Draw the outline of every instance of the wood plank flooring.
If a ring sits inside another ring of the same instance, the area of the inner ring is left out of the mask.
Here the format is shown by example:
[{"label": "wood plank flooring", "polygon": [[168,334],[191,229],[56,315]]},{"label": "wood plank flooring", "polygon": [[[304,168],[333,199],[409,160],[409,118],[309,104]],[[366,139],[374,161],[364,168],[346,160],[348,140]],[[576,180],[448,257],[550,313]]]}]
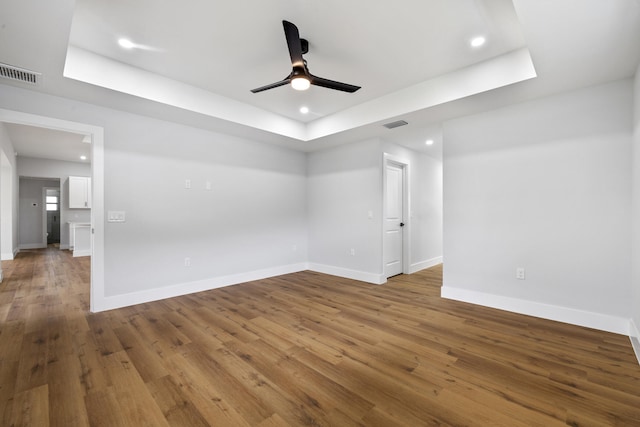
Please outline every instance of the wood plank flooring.
[{"label": "wood plank flooring", "polygon": [[640,369],[627,337],[441,299],[441,268],[437,267],[411,275],[400,275],[381,287],[311,272],[303,272],[97,314],[88,313],[89,258],[72,258],[67,250],[22,251],[14,261],[3,262],[5,279],[0,286],[0,426],[416,426],[431,425],[482,426],[640,426]]}]

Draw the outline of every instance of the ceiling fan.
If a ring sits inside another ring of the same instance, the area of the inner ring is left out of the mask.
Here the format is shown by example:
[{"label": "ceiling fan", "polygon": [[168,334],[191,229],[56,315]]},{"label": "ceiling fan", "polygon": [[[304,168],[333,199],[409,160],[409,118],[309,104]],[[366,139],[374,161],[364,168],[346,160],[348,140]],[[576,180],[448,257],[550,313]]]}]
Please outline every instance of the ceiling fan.
[{"label": "ceiling fan", "polygon": [[302,55],[308,53],[308,41],[300,38],[298,29],[293,23],[283,20],[283,26],[293,69],[291,73],[283,80],[251,90],[252,94],[289,84],[295,89],[300,90],[305,90],[314,85],[336,90],[352,93],[360,89],[360,86],[356,86],[315,76],[309,72],[306,61]]}]

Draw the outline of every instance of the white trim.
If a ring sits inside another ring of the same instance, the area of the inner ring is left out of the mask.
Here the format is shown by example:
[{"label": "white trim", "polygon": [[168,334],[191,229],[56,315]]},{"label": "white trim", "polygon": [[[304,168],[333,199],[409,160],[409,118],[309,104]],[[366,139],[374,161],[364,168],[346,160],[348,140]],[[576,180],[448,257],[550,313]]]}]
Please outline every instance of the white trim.
[{"label": "white trim", "polygon": [[42,201],[41,205],[42,217],[42,240],[46,248],[48,244],[47,226],[47,222],[46,199],[46,192],[47,188],[54,188],[52,187],[42,187]]},{"label": "white trim", "polygon": [[[402,263],[402,273],[409,274],[410,270],[409,260],[411,259],[411,227],[410,214],[411,210],[410,187],[410,163],[407,159],[385,152],[383,155],[382,180],[382,225],[381,223],[382,253],[381,266],[385,277],[387,273],[385,267],[385,246],[384,242],[385,230],[386,206],[387,190],[386,186],[387,182],[387,166],[392,163],[402,168],[403,192],[402,198],[403,208],[403,217],[402,221],[405,225],[402,229],[403,246]],[[386,282],[386,276],[383,283]]]},{"label": "white trim", "polygon": [[443,256],[439,256],[431,259],[412,264],[409,267],[409,274],[412,274],[422,270],[430,268],[437,265],[442,264],[443,260]]},{"label": "white trim", "polygon": [[91,256],[92,254],[90,249],[88,250],[76,251],[75,249],[73,252],[72,257],[80,257]]},{"label": "white trim", "polygon": [[0,256],[0,260],[5,261],[15,260],[14,259],[17,254],[18,250],[17,248],[12,252],[6,253],[2,253]]},{"label": "white trim", "polygon": [[387,280],[384,274],[379,274],[360,271],[314,263],[309,263],[308,270],[320,273],[356,280],[378,285],[386,283]]},{"label": "white trim", "polygon": [[170,298],[214,289],[251,281],[259,280],[291,273],[307,270],[307,263],[298,263],[248,272],[206,279],[142,291],[95,299],[92,311],[96,312],[108,310]]},{"label": "white trim", "polygon": [[447,286],[443,286],[441,292],[443,298],[466,302],[513,312],[532,316],[591,328],[624,335],[629,335],[629,319],[620,317],[570,308],[497,295],[490,294]]},{"label": "white trim", "polygon": [[[0,190],[2,207],[0,215],[3,224],[2,237],[2,242],[0,245],[5,252],[0,255],[0,260],[13,260],[17,249],[14,245],[14,234],[17,234],[17,229],[13,227],[18,224],[18,217],[15,215],[17,196],[14,191],[16,187],[16,179],[19,181],[16,170],[17,166],[16,161],[15,154],[11,153],[7,154],[4,149],[0,149],[1,162],[1,175],[2,185]],[[13,156],[13,164],[8,159]]]},{"label": "white trim", "polygon": [[630,323],[629,328],[629,337],[637,359],[640,365],[640,331],[632,318],[629,323]]},{"label": "white trim", "polygon": [[[48,226],[48,215],[46,197],[47,190],[54,190],[58,191],[58,215],[61,219],[62,206],[61,205],[62,183],[60,178],[48,178],[52,181],[58,181],[58,187],[42,187],[43,196],[42,205],[43,235],[43,243],[48,247],[48,234],[47,230]],[[58,225],[59,239],[57,240],[61,240],[62,228],[62,223],[63,222],[59,221]]]},{"label": "white trim", "polygon": [[20,244],[19,247],[20,250],[38,249],[42,249],[47,248],[47,245],[42,243],[34,243],[32,244]]},{"label": "white trim", "polygon": [[91,249],[92,253],[91,260],[91,278],[90,309],[92,312],[99,311],[95,308],[101,305],[105,298],[104,245],[104,158],[104,129],[101,127],[92,127],[91,176]]}]

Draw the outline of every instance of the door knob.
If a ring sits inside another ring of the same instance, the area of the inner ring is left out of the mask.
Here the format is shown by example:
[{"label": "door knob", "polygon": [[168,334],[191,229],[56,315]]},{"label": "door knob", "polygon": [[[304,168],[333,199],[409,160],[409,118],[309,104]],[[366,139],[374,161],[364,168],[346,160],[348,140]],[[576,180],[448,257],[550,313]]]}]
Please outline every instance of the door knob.
[{"label": "door knob", "polygon": [[400,227],[404,227],[405,224],[402,222],[400,223]]}]

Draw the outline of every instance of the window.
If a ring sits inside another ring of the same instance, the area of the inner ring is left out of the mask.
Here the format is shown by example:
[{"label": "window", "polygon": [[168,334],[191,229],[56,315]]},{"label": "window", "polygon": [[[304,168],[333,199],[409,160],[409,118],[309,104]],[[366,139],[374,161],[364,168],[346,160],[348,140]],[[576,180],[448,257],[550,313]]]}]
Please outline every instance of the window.
[{"label": "window", "polygon": [[49,211],[58,211],[58,196],[46,196],[46,210]]}]

